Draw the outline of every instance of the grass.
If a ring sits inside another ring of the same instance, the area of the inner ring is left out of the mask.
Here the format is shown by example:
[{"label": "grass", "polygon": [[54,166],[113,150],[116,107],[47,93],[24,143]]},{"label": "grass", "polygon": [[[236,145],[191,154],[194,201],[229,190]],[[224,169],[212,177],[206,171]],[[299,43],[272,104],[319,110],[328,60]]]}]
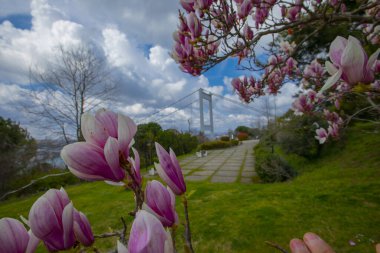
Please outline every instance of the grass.
[{"label": "grass", "polygon": [[[193,192],[189,199],[189,207],[194,246],[197,252],[279,252],[265,245],[264,241],[271,241],[288,248],[289,240],[294,237],[301,237],[306,231],[313,231],[319,234],[335,248],[337,252],[374,252],[373,242],[380,242],[380,136],[371,126],[360,126],[351,130],[344,143],[331,145],[323,151],[323,158],[308,161],[295,156],[288,156],[288,160],[300,174],[292,182],[271,184],[254,184],[248,185],[237,183],[230,184],[199,182],[188,183],[188,192]],[[86,214],[93,225],[94,233],[103,233],[115,229],[121,229],[120,216],[127,217],[131,221],[127,214],[133,207],[132,193],[100,182],[67,187],[66,189],[76,208]],[[25,198],[9,200],[0,204],[0,217],[17,217],[21,215],[27,217],[29,208],[40,194]],[[115,245],[116,238],[96,241],[96,247],[103,251]],[[183,221],[182,206],[178,203],[177,210]],[[176,236],[180,239],[183,229],[181,225]],[[356,240],[357,246],[349,246],[349,240]],[[179,253],[183,251],[179,241]],[[39,252],[45,252],[42,246]]]}]

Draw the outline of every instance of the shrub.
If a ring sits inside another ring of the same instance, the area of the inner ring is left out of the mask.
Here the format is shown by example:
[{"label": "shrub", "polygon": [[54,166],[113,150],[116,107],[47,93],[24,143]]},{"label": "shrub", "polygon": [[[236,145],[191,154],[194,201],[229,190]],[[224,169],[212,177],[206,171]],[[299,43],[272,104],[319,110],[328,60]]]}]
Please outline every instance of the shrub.
[{"label": "shrub", "polygon": [[228,136],[221,136],[220,140],[222,141],[226,141],[226,142],[230,141],[230,137]]},{"label": "shrub", "polygon": [[239,141],[248,140],[248,134],[244,132],[239,132],[237,135],[237,137]]},{"label": "shrub", "polygon": [[301,116],[292,116],[288,117],[286,123],[285,121],[281,129],[277,134],[277,141],[283,151],[288,154],[296,154],[304,157],[309,158],[315,157],[319,155],[320,147],[319,143],[315,138],[315,131],[316,127],[314,123],[319,123],[317,124],[322,126],[323,122],[320,116],[316,115],[303,115]]},{"label": "shrub", "polygon": [[240,143],[236,140],[232,140],[227,142],[228,141],[214,140],[216,141],[212,141],[206,142],[201,144],[198,149],[203,150],[219,149],[228,148],[232,146],[235,146],[239,144]]},{"label": "shrub", "polygon": [[188,133],[184,133],[179,135],[180,143],[181,143],[184,154],[185,154],[189,153],[193,151],[197,148],[198,144],[198,140],[196,136],[192,136],[192,135]]},{"label": "shrub", "polygon": [[196,149],[198,142],[197,137],[193,136],[188,133],[181,133],[177,131],[172,129],[162,131],[159,135],[157,141],[167,150],[170,148],[172,148],[174,152],[178,155],[180,155],[188,153]]},{"label": "shrub", "polygon": [[261,143],[255,147],[255,157],[256,155],[255,169],[262,182],[269,183],[286,181],[296,176],[296,173],[290,165],[281,157],[278,154],[272,153],[270,148],[266,146]]},{"label": "shrub", "polygon": [[240,142],[237,140],[234,139],[230,140],[230,141],[232,145],[232,146],[236,146],[239,145]]},{"label": "shrub", "polygon": [[203,143],[200,146],[200,150],[204,150],[219,149],[231,147],[231,144],[228,142],[226,142],[217,140],[215,141],[211,141]]}]

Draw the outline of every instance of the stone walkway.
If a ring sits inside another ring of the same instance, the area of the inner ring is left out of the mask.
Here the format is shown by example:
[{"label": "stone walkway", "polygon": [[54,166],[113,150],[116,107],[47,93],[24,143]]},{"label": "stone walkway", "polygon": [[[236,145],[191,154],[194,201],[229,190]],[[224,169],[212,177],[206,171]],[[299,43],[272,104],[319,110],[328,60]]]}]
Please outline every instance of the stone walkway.
[{"label": "stone walkway", "polygon": [[257,141],[252,140],[248,141],[244,141],[242,145],[226,149],[208,151],[208,156],[206,157],[199,158],[193,155],[179,161],[186,181],[197,181],[208,180],[211,182],[217,182],[230,183],[235,182],[248,183],[252,183],[252,178],[256,175],[254,168],[253,146],[259,142]]}]

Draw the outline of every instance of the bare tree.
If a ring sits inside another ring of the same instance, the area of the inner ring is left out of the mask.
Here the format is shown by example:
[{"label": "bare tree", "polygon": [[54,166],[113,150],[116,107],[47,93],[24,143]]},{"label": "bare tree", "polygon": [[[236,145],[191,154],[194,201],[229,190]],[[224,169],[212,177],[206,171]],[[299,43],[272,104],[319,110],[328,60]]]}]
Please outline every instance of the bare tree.
[{"label": "bare tree", "polygon": [[36,116],[36,121],[50,130],[61,133],[67,144],[72,139],[83,140],[81,129],[81,115],[85,112],[100,106],[103,103],[110,98],[115,88],[114,82],[112,82],[111,71],[107,68],[104,58],[98,56],[93,49],[84,45],[75,46],[68,48],[61,45],[57,49],[57,54],[54,62],[48,67],[43,70],[36,67],[30,69],[30,78],[31,88],[29,93],[39,104],[34,108],[26,107],[27,112]]}]

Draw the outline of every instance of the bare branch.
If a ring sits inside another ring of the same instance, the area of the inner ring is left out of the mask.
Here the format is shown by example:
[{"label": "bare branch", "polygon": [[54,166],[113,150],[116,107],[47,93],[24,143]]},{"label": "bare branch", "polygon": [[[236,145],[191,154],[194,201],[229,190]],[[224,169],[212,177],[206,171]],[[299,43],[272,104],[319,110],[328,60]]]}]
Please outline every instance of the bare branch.
[{"label": "bare branch", "polygon": [[25,111],[35,116],[36,120],[42,126],[51,128],[51,131],[59,131],[67,143],[72,140],[72,136],[75,132],[75,139],[82,140],[81,125],[81,117],[84,112],[98,108],[100,106],[111,97],[115,89],[115,86],[111,78],[111,72],[106,66],[105,60],[101,57],[96,55],[94,51],[89,47],[82,45],[66,48],[61,44],[57,49],[55,61],[51,63],[48,69],[42,70],[36,67],[30,70],[30,88],[27,93],[31,98],[37,102],[38,106],[34,107],[30,107],[30,105],[24,105]]},{"label": "bare branch", "polygon": [[51,177],[56,177],[68,174],[71,172],[65,172],[63,173],[52,174],[46,175],[44,176],[33,180],[28,184],[17,189],[6,193],[4,194],[0,197],[0,201],[4,199],[8,196],[12,194],[16,193],[25,189],[33,185],[37,182],[45,179]]}]

